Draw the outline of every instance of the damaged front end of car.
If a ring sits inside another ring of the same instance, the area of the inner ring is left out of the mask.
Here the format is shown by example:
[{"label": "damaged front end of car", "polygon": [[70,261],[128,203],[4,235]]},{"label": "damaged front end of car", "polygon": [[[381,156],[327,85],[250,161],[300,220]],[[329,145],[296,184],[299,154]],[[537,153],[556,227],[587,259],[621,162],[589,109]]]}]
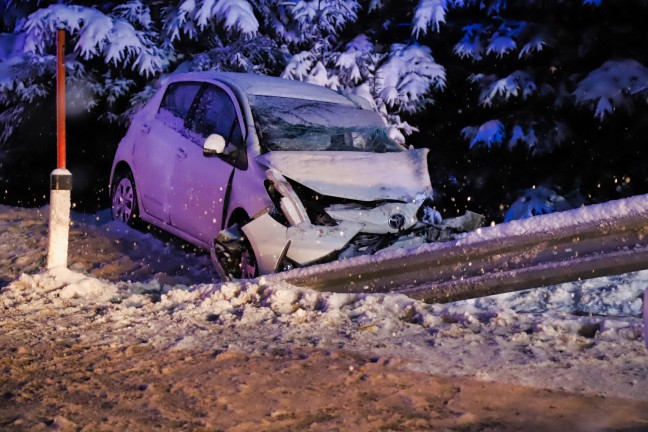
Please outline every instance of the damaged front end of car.
[{"label": "damaged front end of car", "polygon": [[267,168],[265,186],[273,204],[264,212],[242,226],[233,228],[236,232],[225,232],[220,235],[243,239],[250,245],[254,254],[258,274],[266,274],[304,266],[362,255],[369,255],[384,249],[415,246],[430,241],[441,227],[441,216],[432,206],[432,190],[427,169],[427,148],[394,153],[312,152],[270,152],[259,157],[258,161]]}]

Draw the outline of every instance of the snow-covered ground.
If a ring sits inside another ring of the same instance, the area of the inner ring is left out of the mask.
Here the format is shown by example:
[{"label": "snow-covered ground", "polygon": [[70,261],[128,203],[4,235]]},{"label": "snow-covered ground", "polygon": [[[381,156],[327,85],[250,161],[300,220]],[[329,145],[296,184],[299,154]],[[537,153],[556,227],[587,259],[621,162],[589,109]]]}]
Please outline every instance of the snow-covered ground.
[{"label": "snow-covered ground", "polygon": [[[2,306],[28,312],[66,304],[79,307],[91,305],[105,307],[106,332],[83,335],[91,343],[106,343],[123,336],[125,324],[130,338],[144,338],[164,350],[182,346],[218,346],[253,352],[284,345],[330,348],[405,357],[415,370],[450,375],[469,375],[480,379],[514,382],[526,385],[648,400],[648,352],[644,344],[641,316],[643,291],[648,285],[648,271],[597,279],[448,304],[425,304],[400,295],[335,294],[299,289],[283,283],[269,283],[264,279],[219,284],[206,255],[183,250],[189,246],[168,238],[136,231],[110,220],[107,212],[94,215],[73,214],[69,256],[69,271],[42,272],[47,210],[0,207],[1,244]],[[235,329],[236,337],[224,340],[211,327]]]},{"label": "snow-covered ground", "polygon": [[[602,396],[648,401],[648,351],[644,344],[641,315],[643,290],[648,286],[648,271],[567,284],[449,304],[425,304],[397,294],[334,294],[300,289],[281,282],[270,283],[267,279],[219,283],[206,255],[195,252],[181,242],[159,234],[136,231],[109,220],[108,212],[84,216],[73,212],[68,265],[70,270],[61,269],[45,272],[48,209],[23,209],[0,206],[0,301],[5,335],[20,339],[24,330],[6,327],[11,317],[50,316],[65,310],[65,316],[84,315],[84,320],[56,321],[56,325],[39,329],[42,338],[56,339],[59,331],[74,331],[80,344],[105,347],[143,344],[168,354],[178,350],[233,352],[253,355],[284,349],[314,349],[402,359],[404,368],[433,375],[470,377],[474,379]],[[82,313],[90,309],[101,312],[89,315]]]}]

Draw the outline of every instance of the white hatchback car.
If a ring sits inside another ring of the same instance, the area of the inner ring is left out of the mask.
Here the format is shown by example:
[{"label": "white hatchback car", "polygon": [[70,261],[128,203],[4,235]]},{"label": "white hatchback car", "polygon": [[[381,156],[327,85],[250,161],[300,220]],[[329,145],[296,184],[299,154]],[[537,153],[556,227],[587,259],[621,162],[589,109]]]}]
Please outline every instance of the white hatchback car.
[{"label": "white hatchback car", "polygon": [[364,99],[344,96],[324,87],[289,80],[248,74],[205,72],[173,75],[134,118],[115,155],[110,180],[113,215],[116,219],[132,224],[141,219],[211,252],[216,268],[224,279],[256,276],[295,267],[373,252],[391,246],[403,238],[420,236],[439,216],[429,205],[432,192],[427,165],[427,149],[407,150],[389,139],[383,120]]}]

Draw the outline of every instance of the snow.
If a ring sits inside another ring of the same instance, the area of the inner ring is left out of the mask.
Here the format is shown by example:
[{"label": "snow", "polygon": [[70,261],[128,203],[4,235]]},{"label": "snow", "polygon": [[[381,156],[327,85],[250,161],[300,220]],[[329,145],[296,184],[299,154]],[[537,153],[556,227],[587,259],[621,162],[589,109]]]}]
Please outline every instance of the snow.
[{"label": "snow", "polygon": [[[102,311],[84,320],[83,343],[88,345],[119,346],[142,343],[167,352],[188,349],[203,351],[225,350],[251,354],[283,349],[311,348],[346,351],[404,359],[406,368],[430,374],[473,377],[479,380],[512,383],[538,388],[559,389],[580,393],[648,400],[648,359],[641,320],[643,292],[648,284],[648,271],[572,283],[447,304],[425,304],[402,295],[327,293],[298,288],[272,278],[218,283],[206,256],[188,253],[167,238],[138,232],[109,221],[106,213],[84,216],[73,213],[69,269],[61,268],[42,271],[44,241],[37,234],[45,230],[47,209],[22,209],[0,206],[1,308],[7,313],[37,315],[65,310],[67,315],[90,308]],[[49,328],[43,337],[56,338],[56,328]]]},{"label": "snow", "polygon": [[227,29],[238,28],[244,35],[253,35],[257,33],[259,27],[259,23],[254,15],[251,5],[247,1],[241,0],[218,0],[214,5],[213,1],[208,0],[203,2],[203,5],[197,15],[199,27],[204,28],[207,23],[207,16],[211,15],[215,15],[221,18],[225,21],[225,26]]},{"label": "snow", "polygon": [[[321,151],[315,152],[285,151],[269,152],[257,158],[260,163],[275,168],[284,175],[326,196],[332,196],[368,202],[377,200],[388,199],[412,202],[417,199],[421,201],[432,194],[432,187],[426,171],[428,149],[418,149],[404,152],[393,152],[377,153],[365,152]],[[389,179],[375,177],[377,172],[388,172],[392,174]]]},{"label": "snow", "polygon": [[378,93],[384,104],[391,107],[398,103],[402,111],[414,112],[416,106],[432,88],[441,89],[445,87],[446,78],[445,69],[434,61],[429,47],[416,44],[407,46],[402,44],[393,44],[390,51],[389,60],[378,69],[376,73]]},{"label": "snow", "polygon": [[136,23],[144,29],[149,30],[153,25],[149,8],[143,4],[138,0],[132,0],[124,4],[119,5],[115,7],[115,12],[124,19],[130,22]]},{"label": "snow", "polygon": [[618,108],[624,108],[630,111],[632,102],[631,96],[648,89],[648,68],[634,59],[607,60],[602,66],[590,72],[583,80],[579,82],[576,89],[573,93],[577,104],[586,105],[596,105],[595,114],[601,120]]},{"label": "snow", "polygon": [[440,29],[440,24],[445,23],[445,16],[447,9],[447,0],[420,0],[414,11],[413,28],[412,33],[415,38],[426,34],[428,25],[432,27],[432,29],[438,32]]},{"label": "snow", "polygon": [[311,70],[315,62],[315,57],[313,53],[308,51],[302,51],[293,55],[281,75],[282,78],[304,81],[308,78]]},{"label": "snow", "polygon": [[48,43],[52,38],[47,36],[53,33],[56,28],[66,29],[76,39],[75,50],[85,61],[101,55],[107,63],[133,62],[133,68],[146,77],[153,76],[162,71],[164,61],[161,56],[161,52],[155,48],[153,43],[145,32],[137,31],[129,22],[106,15],[97,9],[79,6],[55,4],[36,11],[29,16],[25,24],[26,36],[24,49],[26,53],[42,54],[46,52]]},{"label": "snow", "polygon": [[533,216],[563,211],[573,208],[571,204],[563,197],[550,188],[543,186],[538,186],[528,190],[510,206],[506,213],[504,220],[506,222],[514,220],[529,218]]},{"label": "snow", "polygon": [[328,34],[332,36],[342,29],[346,24],[357,20],[357,12],[360,8],[359,2],[354,0],[317,0],[303,1],[295,1],[291,11],[295,19],[301,26],[303,33],[301,36],[304,40],[320,38],[325,39],[323,35]]},{"label": "snow", "polygon": [[538,143],[538,140],[533,128],[531,126],[528,130],[528,133],[525,133],[523,126],[517,124],[512,127],[511,136],[508,144],[509,148],[513,148],[519,143],[527,143],[530,148],[535,148]]},{"label": "snow", "polygon": [[474,25],[467,26],[463,29],[465,33],[461,40],[457,43],[453,49],[453,52],[462,59],[466,58],[470,58],[474,60],[481,60],[483,52],[483,47],[480,40],[479,35],[483,30],[483,26],[479,24],[472,24]]},{"label": "snow", "polygon": [[555,213],[546,216],[540,219],[531,218],[480,229],[466,235],[460,242],[474,242],[514,236],[532,232],[548,234],[559,229],[575,231],[580,227],[595,223],[601,227],[610,226],[614,219],[648,217],[648,195],[640,195],[621,200],[610,201],[605,203],[587,206],[565,212]]},{"label": "snow", "polygon": [[180,38],[181,32],[193,39],[198,38],[197,28],[203,31],[217,22],[222,22],[227,31],[237,31],[246,37],[251,37],[257,34],[259,27],[259,23],[255,16],[250,4],[244,0],[185,0],[176,8],[169,8],[166,12],[166,31],[172,41]]},{"label": "snow", "polygon": [[[324,102],[328,102],[351,107],[355,105],[347,98],[335,92],[317,85],[306,83],[301,83],[264,75],[221,72],[210,72],[207,79],[213,79],[225,82],[231,86],[240,88],[243,92],[249,95],[262,96],[271,96],[300,99],[313,100]],[[202,81],[206,79],[205,74],[201,73],[187,73],[185,74],[175,74],[169,82],[194,80],[198,81]]]},{"label": "snow", "polygon": [[480,95],[480,105],[485,106],[492,106],[498,98],[502,102],[508,101],[511,97],[520,97],[525,100],[537,92],[537,87],[529,73],[518,70],[503,78],[499,79],[494,75],[489,75],[477,74],[470,77],[471,82],[480,82],[484,85]]},{"label": "snow", "polygon": [[527,43],[522,47],[518,56],[520,58],[530,56],[532,52],[541,52],[548,43],[544,35],[540,34],[537,34]]},{"label": "snow", "polygon": [[477,146],[483,145],[489,148],[502,142],[505,136],[504,124],[498,120],[490,120],[477,127],[468,126],[462,129],[462,134],[465,139],[470,139],[470,148]]},{"label": "snow", "polygon": [[495,53],[498,58],[502,58],[507,54],[517,48],[517,44],[514,39],[508,36],[497,36],[492,38],[486,50],[486,54]]}]

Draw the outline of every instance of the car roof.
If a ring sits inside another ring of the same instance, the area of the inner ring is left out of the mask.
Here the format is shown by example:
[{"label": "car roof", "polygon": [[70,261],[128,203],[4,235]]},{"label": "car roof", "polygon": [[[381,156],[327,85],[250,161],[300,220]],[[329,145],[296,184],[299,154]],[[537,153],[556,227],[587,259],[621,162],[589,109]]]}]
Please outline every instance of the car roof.
[{"label": "car roof", "polygon": [[170,82],[187,81],[216,81],[221,82],[231,87],[235,87],[240,91],[249,95],[284,97],[328,102],[351,106],[356,106],[350,99],[326,87],[294,80],[248,73],[242,73],[207,71],[207,72],[176,73],[170,77]]}]

